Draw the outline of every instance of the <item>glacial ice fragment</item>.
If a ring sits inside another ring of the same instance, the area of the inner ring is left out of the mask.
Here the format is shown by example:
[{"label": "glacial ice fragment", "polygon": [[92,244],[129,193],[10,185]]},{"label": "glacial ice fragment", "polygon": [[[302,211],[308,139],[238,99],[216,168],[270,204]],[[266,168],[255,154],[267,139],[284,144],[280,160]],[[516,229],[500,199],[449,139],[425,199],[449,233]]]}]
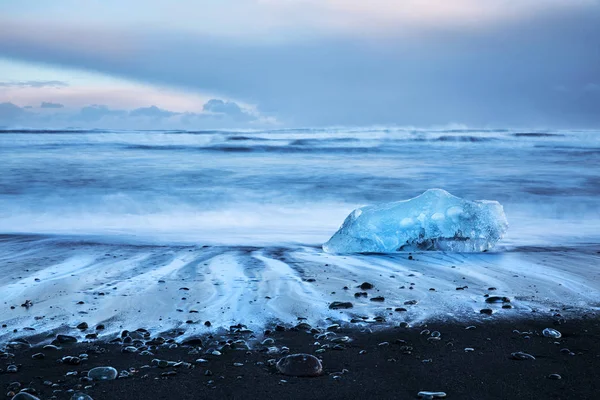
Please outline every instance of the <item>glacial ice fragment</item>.
[{"label": "glacial ice fragment", "polygon": [[467,252],[485,251],[491,249],[507,230],[508,226],[502,205],[495,201],[480,200],[470,201],[454,196],[442,189],[431,189],[418,196],[408,200],[362,207],[355,210],[348,216],[339,230],[322,246],[325,251],[331,253],[384,253],[404,251],[429,250]]}]

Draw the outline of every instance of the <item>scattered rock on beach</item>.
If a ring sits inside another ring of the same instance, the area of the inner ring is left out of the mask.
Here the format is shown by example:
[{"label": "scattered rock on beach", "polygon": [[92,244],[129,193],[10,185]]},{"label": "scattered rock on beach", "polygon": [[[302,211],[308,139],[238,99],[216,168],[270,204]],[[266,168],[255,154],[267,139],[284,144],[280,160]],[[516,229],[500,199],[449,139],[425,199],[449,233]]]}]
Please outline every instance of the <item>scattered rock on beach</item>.
[{"label": "scattered rock on beach", "polygon": [[510,303],[510,299],[508,297],[498,296],[489,296],[491,297],[487,297],[485,301],[487,303]]},{"label": "scattered rock on beach", "polygon": [[369,290],[374,288],[374,285],[368,282],[364,282],[358,287],[362,290]]},{"label": "scattered rock on beach", "polygon": [[322,372],[322,365],[320,360],[314,356],[307,354],[292,354],[294,355],[289,355],[279,360],[276,365],[278,371],[284,375],[302,377],[310,377],[319,376]]},{"label": "scattered rock on beach", "polygon": [[337,302],[334,302],[329,305],[329,309],[335,310],[340,309],[346,309],[353,308],[353,304],[350,302],[341,302],[335,301]]},{"label": "scattered rock on beach", "polygon": [[446,393],[444,392],[436,392],[422,391],[418,393],[418,397],[419,397],[425,400],[428,400],[436,398],[442,398],[446,397]]},{"label": "scattered rock on beach", "polygon": [[57,342],[62,344],[67,343],[75,343],[77,342],[77,338],[73,336],[58,334],[56,340]]},{"label": "scattered rock on beach", "polygon": [[515,353],[511,353],[511,358],[515,360],[521,360],[519,361],[526,360],[535,360],[535,357],[527,353],[521,352],[513,352]]},{"label": "scattered rock on beach", "polygon": [[84,393],[74,393],[70,400],[93,400],[90,396]]},{"label": "scattered rock on beach", "polygon": [[115,368],[106,366],[107,367],[98,367],[91,369],[88,373],[88,377],[92,379],[97,381],[108,380],[113,380],[117,378],[118,373]]},{"label": "scattered rock on beach", "polygon": [[17,394],[10,400],[40,400],[39,398],[30,394],[26,392],[21,392]]},{"label": "scattered rock on beach", "polygon": [[542,333],[544,337],[550,337],[548,338],[558,339],[562,337],[562,334],[558,331],[554,329],[550,328],[545,328]]}]

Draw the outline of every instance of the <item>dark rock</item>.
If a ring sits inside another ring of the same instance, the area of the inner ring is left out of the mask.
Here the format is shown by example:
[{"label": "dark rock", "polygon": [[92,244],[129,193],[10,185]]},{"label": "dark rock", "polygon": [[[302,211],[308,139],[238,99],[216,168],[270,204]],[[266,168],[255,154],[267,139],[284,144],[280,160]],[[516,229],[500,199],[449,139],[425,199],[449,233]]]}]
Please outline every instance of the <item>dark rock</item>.
[{"label": "dark rock", "polygon": [[182,342],[182,345],[186,346],[201,347],[203,344],[203,342],[201,338],[197,337],[190,337]]},{"label": "dark rock", "polygon": [[46,358],[45,357],[44,353],[37,353],[32,355],[32,359],[38,359],[36,360],[42,359]]},{"label": "dark rock", "polygon": [[510,299],[508,297],[496,296],[490,296],[486,298],[485,302],[488,303],[510,303]]},{"label": "dark rock", "polygon": [[64,344],[67,343],[75,343],[77,342],[77,338],[73,336],[66,335],[62,335],[58,334],[56,339],[58,343]]},{"label": "dark rock", "polygon": [[481,309],[480,312],[482,314],[491,315],[493,314],[493,310],[489,309]]},{"label": "dark rock", "polygon": [[355,299],[356,298],[363,297],[368,297],[368,293],[366,292],[358,292],[354,294]]},{"label": "dark rock", "polygon": [[81,330],[85,330],[88,329],[88,324],[85,322],[83,322],[78,325],[77,324],[77,328]]},{"label": "dark rock", "polygon": [[358,287],[362,290],[369,290],[374,288],[374,285],[368,282],[364,282]]},{"label": "dark rock", "polygon": [[39,398],[33,395],[26,392],[19,392],[21,393],[17,393],[11,400],[40,400]]},{"label": "dark rock", "polygon": [[378,297],[374,297],[370,299],[370,301],[377,302],[381,302],[385,301],[385,298],[382,296],[376,296]]},{"label": "dark rock", "polygon": [[97,367],[88,371],[88,377],[96,381],[109,380],[113,380],[117,378],[118,374],[117,369],[110,367]]},{"label": "dark rock", "polygon": [[322,371],[322,365],[320,360],[314,356],[307,354],[292,354],[294,355],[289,355],[279,360],[276,365],[278,371],[284,375],[302,377],[312,377],[321,375]]},{"label": "dark rock", "polygon": [[78,365],[81,363],[81,359],[79,357],[67,356],[66,356],[61,359],[61,360],[63,364],[70,365]]},{"label": "dark rock", "polygon": [[512,359],[521,361],[524,360],[535,360],[535,357],[529,354],[522,352],[515,352],[510,354]]},{"label": "dark rock", "polygon": [[398,307],[397,309],[396,307],[394,311],[399,312],[406,312],[407,310],[406,308]]},{"label": "dark rock", "polygon": [[353,304],[350,302],[334,302],[329,305],[329,309],[337,310],[338,309],[348,309],[353,308]]}]

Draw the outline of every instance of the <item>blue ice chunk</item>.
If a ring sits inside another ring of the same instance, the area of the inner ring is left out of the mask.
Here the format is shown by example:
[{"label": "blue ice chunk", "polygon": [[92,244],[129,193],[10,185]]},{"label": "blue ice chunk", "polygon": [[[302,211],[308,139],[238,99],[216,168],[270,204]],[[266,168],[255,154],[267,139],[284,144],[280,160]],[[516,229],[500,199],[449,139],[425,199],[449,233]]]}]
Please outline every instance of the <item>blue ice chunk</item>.
[{"label": "blue ice chunk", "polygon": [[477,252],[489,250],[502,238],[508,228],[508,224],[502,205],[496,201],[481,200],[471,201],[454,196],[442,189],[429,189],[419,196],[408,200],[362,207],[355,210],[348,216],[341,227],[322,248],[328,253],[384,253],[408,251],[429,250],[467,252]]}]

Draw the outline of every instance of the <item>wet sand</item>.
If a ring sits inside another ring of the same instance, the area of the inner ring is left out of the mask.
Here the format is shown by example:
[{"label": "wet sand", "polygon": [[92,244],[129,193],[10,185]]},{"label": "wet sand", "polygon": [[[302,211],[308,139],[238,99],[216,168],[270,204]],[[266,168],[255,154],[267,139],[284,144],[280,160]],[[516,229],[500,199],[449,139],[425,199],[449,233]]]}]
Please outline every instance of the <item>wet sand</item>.
[{"label": "wet sand", "polygon": [[[128,329],[149,328],[154,335],[175,329],[184,331],[187,336],[210,333],[240,322],[255,330],[262,330],[270,323],[295,324],[300,318],[312,325],[321,328],[333,322],[363,321],[360,325],[384,319],[390,327],[403,322],[414,324],[435,319],[449,321],[477,321],[488,316],[480,314],[482,309],[491,309],[495,319],[528,318],[532,312],[549,313],[557,310],[568,316],[600,310],[600,246],[595,244],[570,248],[515,248],[493,253],[427,253],[337,256],[324,253],[317,247],[298,246],[278,247],[179,246],[136,245],[105,242],[82,238],[7,235],[0,238],[0,343],[16,337],[68,331],[84,321],[90,326],[105,325],[100,338]],[[351,302],[352,309],[331,309],[333,302]],[[489,303],[489,296],[507,297],[511,302]],[[372,284],[373,288],[363,290],[359,286],[365,282]]]},{"label": "wet sand", "polygon": [[[14,356],[2,355],[0,359],[0,387],[8,392],[13,381],[36,391],[40,399],[69,399],[73,390],[85,392],[95,400],[112,399],[174,399],[225,398],[268,399],[348,399],[352,398],[401,399],[417,398],[418,391],[444,391],[449,399],[596,399],[600,386],[600,318],[598,314],[587,313],[578,319],[565,319],[559,316],[539,315],[533,318],[510,321],[489,320],[473,324],[474,328],[466,329],[467,324],[428,323],[416,326],[389,328],[370,333],[353,329],[331,330],[327,338],[315,338],[327,330],[307,332],[308,328],[273,332],[234,332],[218,337],[204,337],[202,346],[169,348],[169,344],[159,346],[149,355],[123,353],[122,349],[130,344],[83,343],[61,344],[59,350],[50,350],[39,347],[11,350]],[[314,354],[322,359],[324,374],[313,378],[283,376],[269,363],[286,355],[284,345],[290,352]],[[86,371],[97,366],[112,366],[119,371],[130,370],[130,377],[102,382],[85,382]],[[56,361],[65,356],[77,356],[86,352],[90,357],[77,365],[66,365]],[[229,342],[243,340],[252,345],[249,351],[239,341],[236,349],[222,349],[222,355],[207,354]],[[151,363],[154,358],[171,361],[183,361],[191,365],[161,368]],[[563,333],[560,339],[545,338],[541,332],[548,326]],[[514,360],[510,353],[521,351],[534,356],[536,360]],[[6,373],[7,365],[18,365],[18,373]],[[43,352],[45,359],[32,359],[32,354]],[[274,343],[266,345],[259,344],[266,338],[272,338]],[[278,352],[266,353],[267,346],[276,347]],[[339,339],[347,335],[351,340],[344,342]],[[559,374],[561,379],[552,379],[551,374]],[[199,358],[206,359],[207,363],[196,363]]]}]

